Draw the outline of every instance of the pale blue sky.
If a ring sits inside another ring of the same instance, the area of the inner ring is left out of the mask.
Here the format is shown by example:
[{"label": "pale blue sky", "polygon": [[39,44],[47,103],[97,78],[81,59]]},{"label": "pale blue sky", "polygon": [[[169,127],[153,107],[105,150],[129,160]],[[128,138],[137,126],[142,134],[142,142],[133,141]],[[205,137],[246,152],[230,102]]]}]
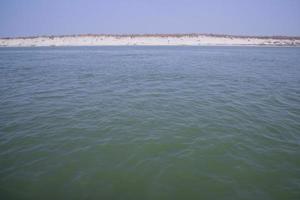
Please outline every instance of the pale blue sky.
[{"label": "pale blue sky", "polygon": [[255,35],[293,35],[300,36],[300,0],[180,0],[105,0],[0,0],[0,37],[15,36],[46,35],[76,34],[93,33],[110,33],[114,34],[131,33],[205,33]]}]

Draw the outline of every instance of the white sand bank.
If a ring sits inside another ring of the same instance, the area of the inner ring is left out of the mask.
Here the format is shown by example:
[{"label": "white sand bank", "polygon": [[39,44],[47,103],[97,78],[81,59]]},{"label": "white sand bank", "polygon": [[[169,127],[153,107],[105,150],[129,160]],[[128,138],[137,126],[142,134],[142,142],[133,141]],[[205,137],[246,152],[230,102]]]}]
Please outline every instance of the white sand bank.
[{"label": "white sand bank", "polygon": [[240,36],[218,35],[199,35],[193,34],[191,35],[86,35],[64,36],[50,36],[15,38],[0,38],[0,46],[5,47],[18,47],[41,46],[107,46],[126,45],[130,46],[137,45],[150,45],[154,46],[158,45],[193,45],[197,46],[202,45],[223,45],[227,46],[240,45],[247,45],[251,46],[255,45],[280,46],[300,46],[300,37],[252,37]]}]

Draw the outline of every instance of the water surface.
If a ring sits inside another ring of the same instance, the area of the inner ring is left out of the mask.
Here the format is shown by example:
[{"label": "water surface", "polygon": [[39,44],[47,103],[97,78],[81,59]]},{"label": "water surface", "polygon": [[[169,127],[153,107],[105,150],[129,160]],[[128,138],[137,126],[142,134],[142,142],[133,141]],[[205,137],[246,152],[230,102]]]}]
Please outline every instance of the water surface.
[{"label": "water surface", "polygon": [[0,48],[0,199],[207,199],[300,199],[300,48],[220,47],[61,47],[59,48]]}]

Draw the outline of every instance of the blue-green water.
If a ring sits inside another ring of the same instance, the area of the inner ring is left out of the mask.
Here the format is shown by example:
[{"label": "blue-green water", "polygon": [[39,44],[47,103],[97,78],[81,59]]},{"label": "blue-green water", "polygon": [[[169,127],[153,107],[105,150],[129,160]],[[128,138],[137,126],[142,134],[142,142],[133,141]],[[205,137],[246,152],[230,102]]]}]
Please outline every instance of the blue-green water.
[{"label": "blue-green water", "polygon": [[64,48],[0,48],[0,199],[202,199],[300,199],[300,48],[216,47],[66,47]]}]

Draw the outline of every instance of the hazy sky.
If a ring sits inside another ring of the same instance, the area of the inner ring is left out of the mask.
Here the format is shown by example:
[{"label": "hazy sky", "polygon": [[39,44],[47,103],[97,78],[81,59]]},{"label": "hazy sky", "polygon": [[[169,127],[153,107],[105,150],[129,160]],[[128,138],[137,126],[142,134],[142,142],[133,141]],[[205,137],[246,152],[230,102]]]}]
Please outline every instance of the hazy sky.
[{"label": "hazy sky", "polygon": [[295,35],[300,36],[300,0],[105,0],[0,0],[0,37],[13,36],[22,36],[37,35],[99,33],[182,33],[215,33],[251,35]]}]

